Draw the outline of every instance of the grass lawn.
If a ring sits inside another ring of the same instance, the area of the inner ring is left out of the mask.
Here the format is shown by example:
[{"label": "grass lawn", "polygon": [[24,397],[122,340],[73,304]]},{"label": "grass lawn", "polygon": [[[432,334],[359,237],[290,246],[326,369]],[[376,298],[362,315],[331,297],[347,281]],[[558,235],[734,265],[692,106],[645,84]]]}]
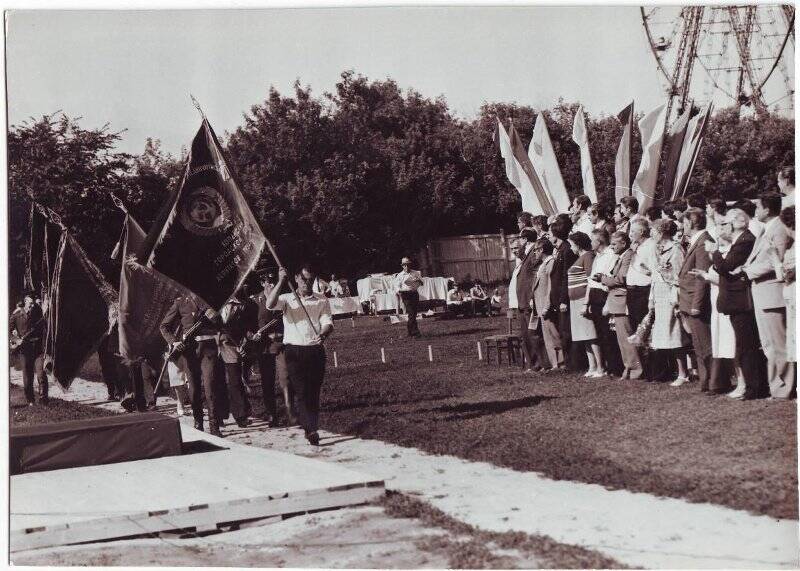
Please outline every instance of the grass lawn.
[{"label": "grass lawn", "polygon": [[[488,366],[477,360],[476,342],[487,335],[505,331],[505,317],[420,322],[423,339],[406,339],[404,325],[392,325],[377,318],[360,318],[353,329],[349,320],[337,321],[335,333],[327,343],[328,367],[322,398],[322,424],[325,429],[517,469],[538,472],[555,479],[575,480],[628,490],[714,503],[782,518],[798,518],[796,426],[796,401],[734,401],[723,396],[705,396],[694,383],[677,389],[661,384],[605,379],[586,380],[573,374],[530,375],[508,367]],[[380,347],[386,348],[387,364],[380,362]],[[428,344],[433,347],[434,363],[428,362]],[[333,367],[333,351],[337,352],[339,367]]]}]

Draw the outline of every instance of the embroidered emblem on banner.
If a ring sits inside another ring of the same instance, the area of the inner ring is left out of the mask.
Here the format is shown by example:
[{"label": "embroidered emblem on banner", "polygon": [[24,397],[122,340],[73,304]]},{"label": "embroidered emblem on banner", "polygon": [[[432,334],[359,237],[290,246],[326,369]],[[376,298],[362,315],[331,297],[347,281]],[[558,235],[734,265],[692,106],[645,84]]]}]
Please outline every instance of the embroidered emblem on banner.
[{"label": "embroidered emblem on banner", "polygon": [[221,233],[226,227],[230,218],[230,209],[218,191],[213,188],[205,186],[188,191],[181,202],[179,209],[179,219],[184,228],[197,235],[207,236]]}]

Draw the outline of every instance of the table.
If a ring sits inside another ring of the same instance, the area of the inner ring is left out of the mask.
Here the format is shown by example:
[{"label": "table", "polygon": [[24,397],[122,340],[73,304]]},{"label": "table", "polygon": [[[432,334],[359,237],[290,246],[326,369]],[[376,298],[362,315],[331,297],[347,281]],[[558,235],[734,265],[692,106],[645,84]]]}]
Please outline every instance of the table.
[{"label": "table", "polygon": [[363,309],[360,300],[358,296],[351,296],[353,297],[329,298],[329,302],[332,315],[359,313],[359,314],[363,313]]}]

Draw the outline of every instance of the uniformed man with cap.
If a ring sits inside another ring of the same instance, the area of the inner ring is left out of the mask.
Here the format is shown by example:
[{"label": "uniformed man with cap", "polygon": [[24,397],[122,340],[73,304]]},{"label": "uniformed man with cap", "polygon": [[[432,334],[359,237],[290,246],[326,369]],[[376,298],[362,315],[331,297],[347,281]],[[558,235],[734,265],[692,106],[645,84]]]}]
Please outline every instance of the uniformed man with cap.
[{"label": "uniformed man with cap", "polygon": [[[183,295],[175,300],[160,325],[160,331],[165,340],[169,343],[171,350],[178,354],[178,366],[186,372],[195,426],[198,430],[203,430],[203,391],[208,408],[210,434],[221,437],[214,385],[215,368],[218,356],[217,334],[219,317],[213,310],[202,310],[193,296]],[[175,334],[176,326],[180,324],[180,330],[184,333],[200,320],[205,321],[194,336],[185,343]]]}]

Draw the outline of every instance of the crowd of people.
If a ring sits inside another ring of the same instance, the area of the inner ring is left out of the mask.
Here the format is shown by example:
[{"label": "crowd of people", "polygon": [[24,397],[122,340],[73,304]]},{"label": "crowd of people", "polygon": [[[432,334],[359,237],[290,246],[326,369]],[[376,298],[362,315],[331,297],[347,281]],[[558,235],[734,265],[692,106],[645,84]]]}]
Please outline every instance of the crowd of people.
[{"label": "crowd of people", "polygon": [[777,174],[777,189],[763,192],[754,200],[742,199],[732,203],[696,194],[641,211],[637,199],[626,195],[614,208],[592,203],[584,194],[575,198],[569,212],[547,217],[521,212],[518,218],[519,235],[511,246],[517,261],[508,288],[508,307],[516,311],[528,371],[564,369],[588,362],[584,377],[595,378],[610,375],[650,382],[669,381],[674,388],[696,381],[703,392],[740,399],[787,398],[794,395],[796,370],[795,344],[794,167],[786,167]]}]

